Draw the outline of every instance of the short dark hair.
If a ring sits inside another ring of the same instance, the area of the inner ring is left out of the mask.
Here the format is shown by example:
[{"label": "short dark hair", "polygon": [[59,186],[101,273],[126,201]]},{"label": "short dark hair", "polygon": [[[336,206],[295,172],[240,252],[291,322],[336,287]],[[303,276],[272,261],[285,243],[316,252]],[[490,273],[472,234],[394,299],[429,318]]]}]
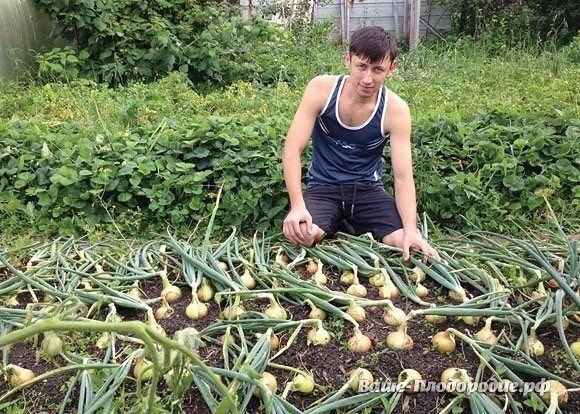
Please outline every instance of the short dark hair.
[{"label": "short dark hair", "polygon": [[372,63],[376,63],[381,61],[386,57],[390,57],[391,63],[395,60],[397,53],[397,46],[396,41],[391,33],[385,29],[379,26],[368,26],[357,30],[352,34],[349,46],[349,53],[368,60]]}]

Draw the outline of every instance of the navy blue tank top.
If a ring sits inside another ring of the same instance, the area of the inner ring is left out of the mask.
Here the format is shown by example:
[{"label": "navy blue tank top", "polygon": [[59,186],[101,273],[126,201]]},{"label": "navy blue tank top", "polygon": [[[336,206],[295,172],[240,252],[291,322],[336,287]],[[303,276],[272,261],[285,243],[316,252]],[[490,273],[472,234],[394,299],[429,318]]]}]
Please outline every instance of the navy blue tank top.
[{"label": "navy blue tank top", "polygon": [[317,118],[312,135],[313,147],[311,164],[308,170],[308,186],[323,184],[365,184],[382,186],[382,176],[383,170],[382,155],[384,147],[388,139],[388,134],[384,134],[383,127],[387,104],[388,92],[385,86],[380,88],[376,105],[373,112],[365,123],[359,126],[353,127],[342,123],[338,114],[338,103],[346,78],[343,74],[337,80],[330,96],[325,106]]}]

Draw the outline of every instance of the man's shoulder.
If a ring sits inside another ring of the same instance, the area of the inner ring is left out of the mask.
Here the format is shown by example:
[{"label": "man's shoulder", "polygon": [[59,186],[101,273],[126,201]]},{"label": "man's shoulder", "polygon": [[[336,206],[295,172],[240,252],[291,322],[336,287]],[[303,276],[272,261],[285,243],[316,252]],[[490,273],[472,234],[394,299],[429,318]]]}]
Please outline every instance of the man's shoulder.
[{"label": "man's shoulder", "polygon": [[316,89],[320,91],[326,89],[330,90],[336,83],[340,76],[338,75],[318,75],[310,80],[308,87],[312,89]]}]

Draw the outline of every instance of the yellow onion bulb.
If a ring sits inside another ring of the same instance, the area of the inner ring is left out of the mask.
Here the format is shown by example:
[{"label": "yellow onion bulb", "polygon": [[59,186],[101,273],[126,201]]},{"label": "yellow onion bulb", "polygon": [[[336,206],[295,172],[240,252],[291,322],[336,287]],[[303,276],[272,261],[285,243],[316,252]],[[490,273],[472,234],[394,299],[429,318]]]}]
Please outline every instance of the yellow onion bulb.
[{"label": "yellow onion bulb", "polygon": [[387,346],[391,349],[396,350],[410,350],[414,347],[414,342],[410,336],[406,332],[402,330],[398,330],[391,332],[387,335],[386,342]]},{"label": "yellow onion bulb", "polygon": [[429,315],[429,314],[424,316],[427,321],[428,322],[432,324],[440,324],[444,323],[447,319],[448,318],[444,315],[435,315],[433,314]]},{"label": "yellow onion bulb", "polygon": [[352,352],[357,353],[361,353],[368,352],[372,346],[372,342],[370,338],[362,333],[359,328],[354,328],[354,332],[353,336],[348,339],[347,344],[347,348]]},{"label": "yellow onion bulb", "polygon": [[405,392],[412,393],[416,392],[416,382],[422,381],[422,377],[420,373],[413,369],[407,368],[409,369],[404,369],[399,373],[398,378],[398,383],[403,383],[407,382],[407,386],[405,388]]},{"label": "yellow onion bulb", "polygon": [[304,373],[298,373],[294,378],[292,382],[292,388],[297,391],[303,394],[310,394],[314,389],[315,383],[313,378],[311,375]]},{"label": "yellow onion bulb", "polygon": [[200,285],[198,289],[197,290],[197,295],[199,300],[203,302],[207,302],[211,300],[213,298],[214,294],[214,290],[207,279],[207,278],[203,277]]},{"label": "yellow onion bulb", "polygon": [[374,382],[374,378],[372,373],[368,370],[364,368],[357,368],[350,371],[349,375],[350,387],[353,391],[358,392],[359,386],[360,381],[364,381],[368,384]]},{"label": "yellow onion bulb", "polygon": [[313,275],[317,272],[318,268],[318,265],[313,259],[309,258],[306,267],[306,271],[309,275]]},{"label": "yellow onion bulb", "polygon": [[254,289],[256,285],[256,281],[254,277],[251,274],[248,268],[246,267],[243,273],[240,278],[241,278],[242,284],[249,290],[250,290]]},{"label": "yellow onion bulb", "polygon": [[64,342],[60,335],[50,332],[52,333],[46,333],[42,342],[41,347],[42,353],[49,357],[54,357],[60,354],[63,350]]},{"label": "yellow onion bulb", "polygon": [[177,285],[169,284],[162,289],[161,295],[166,301],[170,303],[178,301],[181,298],[182,294],[181,290]]},{"label": "yellow onion bulb", "polygon": [[422,285],[419,281],[415,287],[415,294],[420,298],[424,298],[429,295],[429,290],[423,285]]},{"label": "yellow onion bulb", "polygon": [[319,345],[323,346],[328,344],[331,338],[329,333],[324,327],[320,326],[318,327],[311,328],[307,335],[307,343],[317,346]]},{"label": "yellow onion bulb", "polygon": [[344,285],[350,286],[351,285],[355,282],[355,276],[354,272],[347,270],[342,273],[340,278],[340,282]]},{"label": "yellow onion bulb", "polygon": [[11,386],[16,387],[21,387],[26,385],[33,380],[36,376],[32,370],[25,368],[12,364],[8,364],[5,368],[5,372],[7,375],[7,379]]},{"label": "yellow onion bulb", "polygon": [[[261,377],[260,381],[266,388],[270,393],[275,393],[277,389],[277,381],[276,377],[272,374],[266,371],[264,371]],[[261,389],[260,387],[256,387],[254,391],[254,395],[257,397],[261,398]]]},{"label": "yellow onion bulb", "polygon": [[552,404],[552,398],[554,398],[558,406],[562,406],[566,404],[569,396],[567,388],[560,382],[556,380],[547,380],[548,387],[547,391],[542,394],[541,397],[544,402],[548,404]]},{"label": "yellow onion bulb", "polygon": [[411,269],[411,273],[408,276],[410,280],[416,283],[419,283],[425,280],[425,272],[420,268],[416,266]]},{"label": "yellow onion bulb", "polygon": [[354,283],[348,287],[346,293],[350,295],[362,298],[367,296],[367,291],[366,287],[359,283]]},{"label": "yellow onion bulb", "polygon": [[206,304],[202,302],[196,301],[192,301],[186,308],[185,312],[187,317],[192,320],[197,320],[202,318],[206,316],[208,312],[208,308]]},{"label": "yellow onion bulb", "polygon": [[484,327],[479,330],[475,335],[475,339],[482,342],[492,345],[497,343],[498,339],[491,328],[491,323],[493,319],[492,316],[485,321]]},{"label": "yellow onion bulb", "polygon": [[383,319],[385,323],[391,326],[400,326],[406,322],[407,316],[405,312],[401,309],[397,307],[393,306],[387,309],[386,309],[383,315]]},{"label": "yellow onion bulb", "polygon": [[353,301],[352,300],[349,306],[346,311],[346,313],[350,315],[356,322],[363,322],[366,318],[366,312],[364,308]]},{"label": "yellow onion bulb", "polygon": [[447,355],[453,352],[456,348],[456,344],[455,339],[453,334],[447,331],[439,331],[433,336],[432,341],[432,346],[436,351]]},{"label": "yellow onion bulb", "polygon": [[573,354],[576,358],[580,359],[580,340],[576,340],[576,341],[570,344],[570,348]]}]

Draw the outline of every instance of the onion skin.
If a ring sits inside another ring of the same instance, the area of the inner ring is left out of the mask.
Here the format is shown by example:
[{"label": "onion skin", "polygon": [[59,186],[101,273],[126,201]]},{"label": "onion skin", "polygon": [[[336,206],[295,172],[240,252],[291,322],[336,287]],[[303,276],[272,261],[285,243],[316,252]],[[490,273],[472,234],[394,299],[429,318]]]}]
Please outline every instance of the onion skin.
[{"label": "onion skin", "polygon": [[372,342],[370,338],[362,333],[359,328],[355,328],[353,336],[348,340],[347,344],[347,348],[352,352],[357,353],[361,353],[368,352],[372,346]]},{"label": "onion skin", "polygon": [[[275,376],[270,373],[266,371],[264,371],[260,380],[266,387],[271,393],[275,393],[277,389],[277,380]],[[261,389],[260,387],[256,387],[254,391],[254,395],[257,397],[261,398]]]},{"label": "onion skin", "polygon": [[21,387],[25,386],[31,382],[36,376],[32,370],[25,368],[12,364],[8,364],[5,369],[7,376],[8,381],[12,387]]},{"label": "onion skin", "polygon": [[368,383],[374,382],[374,378],[371,372],[364,368],[357,368],[350,371],[349,376],[349,380],[354,378],[351,383],[350,387],[353,391],[358,392],[359,387],[359,383],[361,380],[368,381]]},{"label": "onion skin", "polygon": [[313,379],[311,375],[307,374],[303,374],[299,373],[294,378],[292,382],[293,389],[303,394],[310,394],[314,389],[315,384]]},{"label": "onion skin", "polygon": [[570,346],[572,352],[575,357],[580,359],[580,340],[576,340],[578,341],[573,342]]},{"label": "onion skin", "polygon": [[449,332],[445,331],[440,331],[435,334],[432,339],[432,344],[435,350],[441,353],[448,355],[454,351],[455,351],[456,345],[454,335]]},{"label": "onion skin", "polygon": [[366,318],[366,312],[364,308],[362,306],[358,305],[353,301],[349,306],[346,311],[346,313],[350,315],[356,322],[363,322]]},{"label": "onion skin", "polygon": [[399,373],[398,378],[398,383],[402,383],[408,380],[408,384],[405,388],[405,392],[410,393],[415,393],[415,385],[417,381],[422,381],[422,377],[419,372],[413,369],[404,369]]},{"label": "onion skin", "polygon": [[548,390],[541,395],[541,399],[547,404],[551,404],[552,395],[554,395],[557,400],[557,406],[564,406],[567,402],[569,397],[567,388],[560,382],[556,380],[548,380]]}]

